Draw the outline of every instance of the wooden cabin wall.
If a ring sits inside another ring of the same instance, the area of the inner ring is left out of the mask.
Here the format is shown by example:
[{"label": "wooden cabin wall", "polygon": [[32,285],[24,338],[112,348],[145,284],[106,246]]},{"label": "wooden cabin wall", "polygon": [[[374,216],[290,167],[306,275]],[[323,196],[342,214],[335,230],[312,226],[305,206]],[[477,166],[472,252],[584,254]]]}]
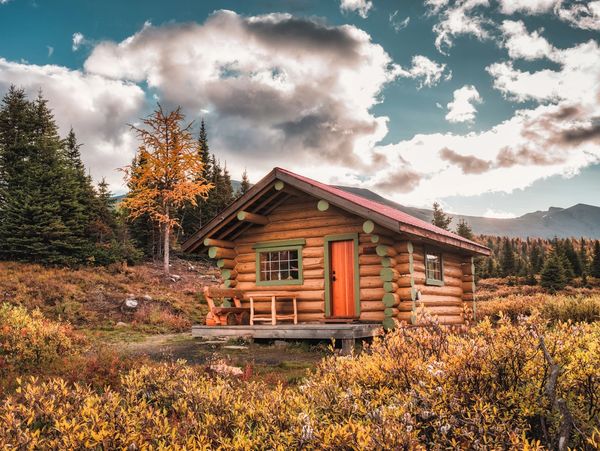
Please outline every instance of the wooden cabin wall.
[{"label": "wooden cabin wall", "polygon": [[[360,321],[383,321],[385,308],[382,303],[383,283],[380,277],[381,263],[375,252],[375,246],[362,231],[363,220],[332,206],[321,212],[317,207],[317,199],[307,198],[294,198],[281,205],[268,216],[270,222],[263,226],[253,226],[234,241],[234,247],[228,263],[229,269],[223,272],[226,286],[237,288],[249,293],[259,291],[292,291],[298,293],[298,319],[302,322],[318,321],[325,318],[325,295],[324,236],[351,233],[359,233],[359,263],[361,308]],[[256,251],[253,247],[254,243],[304,238],[307,242],[302,251],[303,265],[303,285],[256,286]],[[269,311],[271,304],[267,301],[255,302],[255,306],[258,311]],[[248,306],[250,301],[244,300],[244,306]],[[289,302],[286,302],[285,309],[289,310]]]},{"label": "wooden cabin wall", "polygon": [[423,246],[415,245],[413,253],[414,273],[413,273],[415,289],[421,292],[421,299],[416,302],[417,310],[422,304],[429,313],[438,317],[439,321],[444,324],[459,324],[464,322],[463,313],[463,257],[459,255],[446,252],[442,252],[443,270],[443,286],[434,286],[425,284],[425,250]]}]

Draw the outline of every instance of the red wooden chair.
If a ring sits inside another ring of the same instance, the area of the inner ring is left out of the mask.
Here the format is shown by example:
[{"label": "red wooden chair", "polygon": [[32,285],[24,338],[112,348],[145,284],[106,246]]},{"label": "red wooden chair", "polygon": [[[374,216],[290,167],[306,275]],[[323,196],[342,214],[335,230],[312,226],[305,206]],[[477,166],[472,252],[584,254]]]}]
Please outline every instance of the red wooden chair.
[{"label": "red wooden chair", "polygon": [[[240,290],[228,288],[208,287],[204,287],[203,293],[209,307],[209,311],[206,317],[206,325],[218,326],[219,325],[247,325],[250,321],[250,308],[242,308],[241,301],[245,294]],[[235,307],[217,307],[214,301],[215,297],[220,299],[229,298],[233,300]]]}]

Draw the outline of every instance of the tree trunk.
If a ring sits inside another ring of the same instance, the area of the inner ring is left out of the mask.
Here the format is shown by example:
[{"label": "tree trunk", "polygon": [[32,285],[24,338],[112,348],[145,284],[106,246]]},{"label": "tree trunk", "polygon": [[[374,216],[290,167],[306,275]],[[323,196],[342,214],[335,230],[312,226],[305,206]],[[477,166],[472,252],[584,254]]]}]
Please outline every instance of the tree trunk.
[{"label": "tree trunk", "polygon": [[168,210],[167,211],[167,221],[164,225],[164,241],[163,246],[164,244],[163,261],[163,267],[165,275],[169,275],[169,261],[170,257],[169,253],[170,249],[170,225],[168,221],[169,217]]}]

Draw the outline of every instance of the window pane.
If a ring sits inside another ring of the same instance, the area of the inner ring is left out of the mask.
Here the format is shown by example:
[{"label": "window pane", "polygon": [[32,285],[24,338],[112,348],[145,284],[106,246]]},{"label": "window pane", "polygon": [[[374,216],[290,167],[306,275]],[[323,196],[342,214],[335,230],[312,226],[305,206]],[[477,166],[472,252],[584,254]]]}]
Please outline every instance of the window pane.
[{"label": "window pane", "polygon": [[299,267],[298,258],[299,260],[298,250],[284,250],[280,251],[264,251],[259,253],[260,271],[260,281],[283,280],[295,280],[299,279]]},{"label": "window pane", "polygon": [[442,264],[441,260],[442,260],[441,254],[432,254],[428,253],[426,256],[426,278],[431,280],[442,281],[443,277],[442,272]]}]

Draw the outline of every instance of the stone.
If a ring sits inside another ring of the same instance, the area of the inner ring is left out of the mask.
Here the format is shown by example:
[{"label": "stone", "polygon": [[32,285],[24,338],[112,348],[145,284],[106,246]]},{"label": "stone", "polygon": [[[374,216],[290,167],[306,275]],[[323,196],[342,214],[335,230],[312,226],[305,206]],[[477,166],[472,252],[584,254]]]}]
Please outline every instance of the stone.
[{"label": "stone", "polygon": [[226,345],[228,346],[223,346],[223,349],[236,350],[244,350],[249,348],[247,346],[235,345]]},{"label": "stone", "polygon": [[180,275],[176,275],[174,274],[170,276],[170,280],[174,282],[176,282],[180,280],[181,280],[181,276]]},{"label": "stone", "polygon": [[142,296],[142,298],[144,301],[151,302],[153,299],[153,297],[147,294],[146,294]]},{"label": "stone", "polygon": [[220,375],[227,376],[242,376],[243,372],[242,368],[228,365],[224,362],[220,361],[210,365],[209,369]]},{"label": "stone", "polygon": [[127,327],[128,325],[127,323],[120,321],[118,322],[117,322],[115,326],[116,328],[120,328]]},{"label": "stone", "polygon": [[129,298],[131,299],[126,299],[124,303],[125,307],[129,309],[137,309],[139,303],[138,302],[136,299],[133,299]]}]

